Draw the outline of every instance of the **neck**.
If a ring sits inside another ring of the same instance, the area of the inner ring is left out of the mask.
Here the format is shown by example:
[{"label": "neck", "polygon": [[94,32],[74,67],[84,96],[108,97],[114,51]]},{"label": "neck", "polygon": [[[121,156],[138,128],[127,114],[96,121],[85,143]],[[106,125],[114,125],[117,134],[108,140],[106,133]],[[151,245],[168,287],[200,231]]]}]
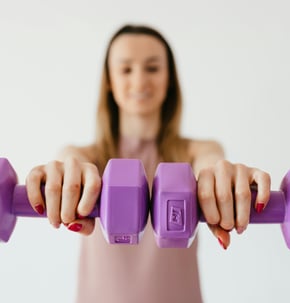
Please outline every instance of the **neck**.
[{"label": "neck", "polygon": [[139,140],[149,140],[156,139],[159,131],[160,125],[160,119],[159,114],[154,115],[142,116],[123,114],[120,113],[120,134],[121,136]]}]

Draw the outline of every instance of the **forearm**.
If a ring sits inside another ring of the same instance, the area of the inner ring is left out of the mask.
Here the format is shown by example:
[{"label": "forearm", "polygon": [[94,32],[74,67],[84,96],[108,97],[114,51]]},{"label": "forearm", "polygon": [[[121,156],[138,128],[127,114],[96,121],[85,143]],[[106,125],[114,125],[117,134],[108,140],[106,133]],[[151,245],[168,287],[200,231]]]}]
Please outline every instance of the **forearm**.
[{"label": "forearm", "polygon": [[205,169],[214,166],[219,160],[223,160],[225,157],[224,151],[222,147],[219,143],[212,141],[205,143],[196,148],[193,166],[193,170],[197,178],[202,169]]}]

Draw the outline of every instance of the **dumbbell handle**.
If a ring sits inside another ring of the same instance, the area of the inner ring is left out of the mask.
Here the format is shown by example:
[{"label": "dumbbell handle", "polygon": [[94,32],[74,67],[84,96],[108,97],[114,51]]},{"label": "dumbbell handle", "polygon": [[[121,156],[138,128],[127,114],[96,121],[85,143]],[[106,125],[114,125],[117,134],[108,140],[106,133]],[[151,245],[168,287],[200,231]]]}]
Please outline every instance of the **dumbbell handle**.
[{"label": "dumbbell handle", "polygon": [[[269,202],[267,206],[261,213],[257,213],[255,209],[255,204],[257,192],[254,190],[252,190],[252,199],[250,215],[250,223],[283,223],[285,218],[286,204],[284,193],[281,191],[271,191],[270,196]],[[28,199],[27,191],[26,186],[22,185],[16,185],[13,196],[12,211],[13,214],[19,217],[41,217],[31,206]],[[96,203],[95,207],[88,217],[93,218],[99,217],[99,205],[100,204]],[[207,222],[202,212],[200,212],[199,222]],[[44,192],[44,186],[42,186],[42,192]],[[47,216],[45,212],[43,216]]]},{"label": "dumbbell handle", "polygon": [[[42,216],[36,212],[35,211],[30,204],[28,199],[27,190],[25,185],[16,185],[14,190],[12,204],[12,209],[11,211],[15,216],[20,217],[44,217],[46,216],[46,212],[44,212],[43,216]],[[99,217],[99,203],[96,203],[96,204],[93,210],[88,217],[93,218]],[[44,197],[44,185],[41,185],[41,190]]]},{"label": "dumbbell handle", "polygon": [[[285,219],[286,209],[286,201],[285,196],[283,191],[270,191],[270,197],[269,201],[267,205],[262,212],[258,213],[255,208],[257,192],[256,190],[252,190],[251,195],[251,206],[249,222],[252,223],[283,223]],[[200,211],[200,215],[199,222],[206,222],[204,215]]]}]

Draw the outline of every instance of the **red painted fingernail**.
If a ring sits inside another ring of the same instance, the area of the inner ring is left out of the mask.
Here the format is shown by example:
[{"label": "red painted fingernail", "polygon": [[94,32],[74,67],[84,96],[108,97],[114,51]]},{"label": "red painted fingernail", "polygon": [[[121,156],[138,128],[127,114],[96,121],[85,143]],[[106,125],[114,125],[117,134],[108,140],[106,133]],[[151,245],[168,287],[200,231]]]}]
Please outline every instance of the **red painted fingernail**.
[{"label": "red painted fingernail", "polygon": [[264,208],[264,204],[262,203],[257,203],[256,205],[256,209],[257,213],[261,213],[262,212]]},{"label": "red painted fingernail", "polygon": [[72,223],[74,224],[70,224],[68,227],[68,229],[75,232],[79,232],[82,228],[82,224],[78,223]]},{"label": "red painted fingernail", "polygon": [[221,247],[225,250],[227,249],[227,248],[220,237],[218,237],[218,241]]},{"label": "red painted fingernail", "polygon": [[85,219],[87,217],[77,214],[76,218],[77,216],[77,219]]},{"label": "red painted fingernail", "polygon": [[40,204],[39,204],[35,206],[35,210],[36,210],[38,214],[43,215],[44,213],[44,207]]}]

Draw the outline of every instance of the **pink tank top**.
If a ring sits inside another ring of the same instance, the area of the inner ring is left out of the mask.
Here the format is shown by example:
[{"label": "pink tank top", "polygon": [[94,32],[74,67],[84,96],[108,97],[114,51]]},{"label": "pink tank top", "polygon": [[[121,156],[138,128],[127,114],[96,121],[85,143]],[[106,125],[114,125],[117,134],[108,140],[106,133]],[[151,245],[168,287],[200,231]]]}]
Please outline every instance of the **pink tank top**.
[{"label": "pink tank top", "polygon": [[[101,231],[98,218],[94,232],[89,236],[82,237],[81,244],[77,296],[76,303],[175,303],[179,302],[186,303],[197,303],[202,302],[200,290],[197,262],[197,240],[196,238],[190,248],[184,249],[161,249],[156,246],[151,223],[149,218],[143,237],[138,245],[111,245],[106,242]],[[120,143],[119,154],[121,158],[137,158],[142,160],[150,187],[152,182],[157,165],[160,161],[155,141],[135,141],[131,139],[122,138]]]}]

